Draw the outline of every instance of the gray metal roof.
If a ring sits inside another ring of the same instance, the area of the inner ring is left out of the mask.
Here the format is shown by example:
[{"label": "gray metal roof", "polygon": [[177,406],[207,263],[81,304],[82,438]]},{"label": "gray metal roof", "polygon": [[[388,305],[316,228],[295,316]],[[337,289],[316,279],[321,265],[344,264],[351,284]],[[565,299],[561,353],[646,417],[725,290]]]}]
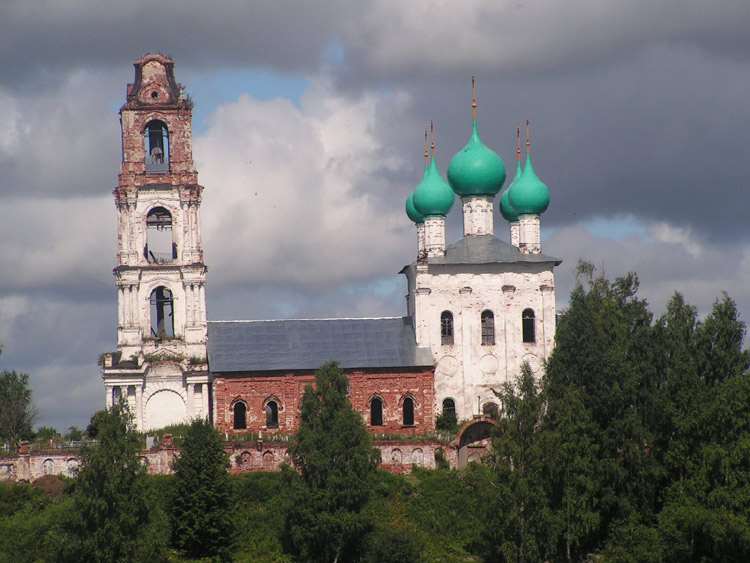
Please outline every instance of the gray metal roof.
[{"label": "gray metal roof", "polygon": [[336,360],[344,368],[382,368],[434,366],[430,348],[417,346],[411,318],[407,317],[388,318],[334,319],[243,321],[208,321],[208,348],[209,368],[212,373],[250,371],[291,370],[314,370],[330,360]]},{"label": "gray metal roof", "polygon": [[[542,254],[529,254],[523,253],[516,247],[491,235],[480,235],[476,236],[466,236],[455,243],[446,247],[446,255],[439,257],[431,257],[427,259],[428,264],[462,265],[469,264],[514,263],[553,263],[558,266],[563,260]],[[413,263],[404,267],[400,273],[404,271],[417,263]]]}]

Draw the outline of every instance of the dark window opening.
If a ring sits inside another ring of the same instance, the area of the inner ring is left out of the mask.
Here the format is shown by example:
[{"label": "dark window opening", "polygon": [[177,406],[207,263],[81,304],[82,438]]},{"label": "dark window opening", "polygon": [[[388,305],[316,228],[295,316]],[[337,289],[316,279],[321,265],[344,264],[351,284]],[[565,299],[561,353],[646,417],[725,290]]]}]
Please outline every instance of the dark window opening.
[{"label": "dark window opening", "polygon": [[158,207],[153,209],[148,213],[146,221],[147,229],[147,242],[144,254],[146,259],[150,263],[167,263],[171,262],[177,258],[177,247],[173,240],[172,217],[168,210],[162,207]]},{"label": "dark window opening", "polygon": [[414,402],[412,398],[406,397],[403,402],[403,426],[414,426]]},{"label": "dark window opening", "polygon": [[151,332],[153,337],[158,338],[174,338],[173,298],[172,293],[167,288],[160,286],[152,292],[150,301],[151,307]]},{"label": "dark window opening", "polygon": [[532,343],[536,342],[535,331],[535,312],[531,309],[525,309],[522,314],[522,321],[523,343]]},{"label": "dark window opening", "polygon": [[454,345],[454,334],[453,317],[452,313],[448,311],[444,311],[441,315],[441,345]]},{"label": "dark window opening", "polygon": [[166,126],[162,121],[154,120],[147,125],[145,132],[145,143],[146,155],[145,159],[146,167],[146,172],[155,173],[169,172],[169,146],[168,131]]},{"label": "dark window opening", "polygon": [[492,402],[487,402],[482,407],[482,414],[490,417],[494,419],[498,418],[499,411],[499,407],[496,403]]},{"label": "dark window opening", "polygon": [[247,428],[246,419],[246,404],[240,401],[235,404],[233,410],[233,428],[237,430],[245,429]]},{"label": "dark window opening", "polygon": [[269,401],[266,406],[266,424],[267,428],[278,428],[278,404],[274,401]]},{"label": "dark window opening", "polygon": [[370,411],[371,416],[370,425],[373,426],[383,426],[383,401],[378,397],[376,397],[371,400]]},{"label": "dark window opening", "polygon": [[495,345],[495,328],[494,315],[492,311],[486,310],[481,313],[481,341],[482,345]]},{"label": "dark window opening", "polygon": [[455,400],[448,398],[443,400],[442,409],[443,415],[455,417]]}]

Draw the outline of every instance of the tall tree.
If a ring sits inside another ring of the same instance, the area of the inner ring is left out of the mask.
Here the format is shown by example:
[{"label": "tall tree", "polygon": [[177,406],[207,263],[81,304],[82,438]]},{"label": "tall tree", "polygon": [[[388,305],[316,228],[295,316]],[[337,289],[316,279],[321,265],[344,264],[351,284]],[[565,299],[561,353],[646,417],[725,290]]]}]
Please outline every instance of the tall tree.
[{"label": "tall tree", "polygon": [[172,532],[172,543],[191,557],[217,557],[223,561],[229,560],[232,532],[232,522],[230,518],[231,484],[227,470],[229,461],[220,436],[211,423],[203,419],[195,419],[191,424],[183,440],[179,456],[173,461],[174,485],[169,512]]},{"label": "tall tree", "polygon": [[286,467],[285,474],[289,489],[289,505],[285,520],[285,539],[288,549],[305,561],[337,562],[353,560],[369,527],[367,519],[361,512],[370,497],[380,453],[373,446],[360,414],[353,409],[347,396],[348,380],[336,362],[331,362],[322,366],[315,374],[315,386],[307,385],[301,403],[299,428],[288,451],[299,473]]},{"label": "tall tree", "polygon": [[75,515],[67,525],[68,538],[56,560],[104,563],[125,562],[148,562],[162,559],[167,540],[167,519],[154,502],[145,480],[146,470],[139,457],[140,438],[134,429],[132,416],[125,402],[121,401],[105,413],[97,415],[98,429],[98,445],[85,446],[81,451],[81,467],[74,486]]},{"label": "tall tree", "polygon": [[20,440],[29,438],[33,435],[32,426],[36,417],[36,412],[32,403],[32,391],[29,387],[29,374],[5,370],[0,375],[0,441],[7,441],[16,446]]}]

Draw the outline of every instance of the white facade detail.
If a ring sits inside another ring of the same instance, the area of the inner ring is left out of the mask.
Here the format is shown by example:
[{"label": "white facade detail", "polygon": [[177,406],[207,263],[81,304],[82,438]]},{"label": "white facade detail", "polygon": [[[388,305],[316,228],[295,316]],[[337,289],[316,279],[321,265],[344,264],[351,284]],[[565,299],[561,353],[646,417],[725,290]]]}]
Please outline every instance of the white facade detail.
[{"label": "white facade detail", "polygon": [[439,216],[430,216],[425,218],[424,223],[424,241],[425,252],[428,257],[444,256],[446,247],[445,228],[445,217]]},{"label": "white facade detail", "polygon": [[493,197],[482,197],[474,196],[462,198],[463,216],[463,224],[464,236],[481,235],[494,235],[493,206]]},{"label": "white facade detail", "polygon": [[529,254],[537,254],[541,253],[541,244],[540,217],[537,215],[523,215],[519,217],[518,228],[519,234],[518,247],[521,252]]},{"label": "white facade detail", "polygon": [[123,154],[118,186],[114,192],[118,218],[118,241],[117,266],[114,271],[118,302],[117,352],[101,356],[107,408],[122,398],[129,403],[140,431],[210,416],[210,377],[208,373],[206,344],[207,338],[205,287],[207,269],[203,262],[199,212],[203,188],[198,183],[192,158],[191,103],[174,80],[172,61],[161,55],[147,55],[135,63],[135,82],[129,85],[126,103],[120,110]]},{"label": "white facade detail", "polygon": [[[435,412],[441,412],[444,399],[454,399],[458,419],[468,419],[485,411],[491,403],[500,406],[495,393],[506,382],[514,382],[524,361],[528,362],[534,372],[541,376],[540,370],[553,348],[555,329],[554,277],[551,263],[499,263],[456,265],[425,263],[405,268],[409,289],[409,315],[413,317],[418,345],[431,347],[435,363]],[[533,337],[524,342],[524,311],[533,311]],[[448,334],[441,318],[444,313],[450,313],[452,320],[452,335]],[[492,326],[486,321],[483,332],[482,313],[486,311],[492,314]]]}]

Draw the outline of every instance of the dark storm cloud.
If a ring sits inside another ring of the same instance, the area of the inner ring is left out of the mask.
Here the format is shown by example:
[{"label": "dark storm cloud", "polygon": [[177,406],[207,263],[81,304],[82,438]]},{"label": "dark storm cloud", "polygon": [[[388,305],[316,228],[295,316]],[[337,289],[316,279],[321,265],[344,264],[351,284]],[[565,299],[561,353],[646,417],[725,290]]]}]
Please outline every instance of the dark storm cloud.
[{"label": "dark storm cloud", "polygon": [[163,0],[156,2],[141,0],[114,0],[105,2],[86,0],[76,2],[8,0],[0,8],[0,85],[14,90],[27,91],[33,88],[51,87],[68,72],[82,68],[116,66],[132,76],[132,61],[147,51],[161,52],[178,60],[185,68],[202,69],[220,66],[266,67],[288,72],[314,69],[319,64],[321,54],[328,45],[338,18],[348,9],[349,2],[252,2]]}]

